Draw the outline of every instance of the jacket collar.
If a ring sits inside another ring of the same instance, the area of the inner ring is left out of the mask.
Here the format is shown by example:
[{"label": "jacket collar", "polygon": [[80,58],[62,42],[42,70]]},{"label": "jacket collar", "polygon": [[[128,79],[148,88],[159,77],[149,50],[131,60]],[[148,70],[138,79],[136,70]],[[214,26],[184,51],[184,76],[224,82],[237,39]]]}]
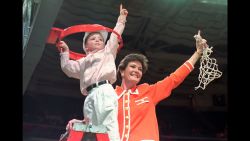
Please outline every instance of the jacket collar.
[{"label": "jacket collar", "polygon": [[116,92],[118,96],[118,99],[127,92],[131,94],[138,95],[139,93],[138,88],[137,90],[137,86],[134,87],[128,90],[124,90],[121,86],[116,86]]}]

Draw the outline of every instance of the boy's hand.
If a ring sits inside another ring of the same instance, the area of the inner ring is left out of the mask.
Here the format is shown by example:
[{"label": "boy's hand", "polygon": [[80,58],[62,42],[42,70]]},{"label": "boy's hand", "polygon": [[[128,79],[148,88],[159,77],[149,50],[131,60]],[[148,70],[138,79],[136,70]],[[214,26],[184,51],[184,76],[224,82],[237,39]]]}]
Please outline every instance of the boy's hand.
[{"label": "boy's hand", "polygon": [[123,9],[123,7],[121,3],[120,5],[120,15],[124,15],[127,16],[128,14],[128,13],[127,9]]},{"label": "boy's hand", "polygon": [[60,48],[60,52],[62,53],[63,52],[69,52],[69,49],[67,45],[64,41],[61,41],[55,45],[59,48]]},{"label": "boy's hand", "polygon": [[118,18],[118,22],[121,23],[125,24],[126,22],[126,20],[128,13],[127,9],[124,9],[121,3],[120,8],[120,14]]},{"label": "boy's hand", "polygon": [[77,122],[80,123],[85,123],[85,120],[84,120],[73,119],[69,121],[66,127],[66,130],[68,130],[71,129],[69,130],[73,129],[73,124]]}]

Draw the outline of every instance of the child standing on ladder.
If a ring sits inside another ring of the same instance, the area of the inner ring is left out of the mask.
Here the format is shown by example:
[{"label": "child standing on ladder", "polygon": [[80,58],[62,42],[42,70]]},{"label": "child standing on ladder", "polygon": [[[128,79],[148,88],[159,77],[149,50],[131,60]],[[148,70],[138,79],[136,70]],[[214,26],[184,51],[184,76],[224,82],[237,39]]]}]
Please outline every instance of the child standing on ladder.
[{"label": "child standing on ladder", "polygon": [[[80,89],[82,94],[87,96],[86,97],[83,108],[84,112],[84,121],[89,125],[96,125],[94,126],[102,125],[106,126],[108,134],[110,141],[120,141],[117,117],[118,113],[118,106],[117,95],[112,85],[116,80],[116,70],[115,61],[117,50],[119,45],[117,36],[113,32],[110,36],[110,38],[105,46],[105,42],[108,35],[108,31],[99,31],[95,32],[86,32],[83,39],[83,48],[87,56],[75,61],[69,59],[69,49],[67,45],[64,41],[59,42],[56,46],[61,48],[61,67],[63,71],[68,77],[72,77],[80,80]],[[115,28],[113,30],[121,35],[125,27],[125,24],[128,13],[129,12],[120,5],[120,14],[117,21]]]}]

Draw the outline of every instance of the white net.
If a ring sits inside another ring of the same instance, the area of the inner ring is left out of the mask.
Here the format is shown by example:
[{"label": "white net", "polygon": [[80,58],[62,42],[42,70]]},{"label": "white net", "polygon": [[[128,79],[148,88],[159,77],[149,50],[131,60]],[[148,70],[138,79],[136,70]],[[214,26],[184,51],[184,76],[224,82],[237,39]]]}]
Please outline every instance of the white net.
[{"label": "white net", "polygon": [[199,71],[200,71],[198,79],[199,80],[199,84],[195,89],[196,91],[199,87],[200,88],[204,90],[209,83],[215,79],[220,77],[222,76],[222,72],[218,70],[218,65],[215,58],[211,58],[209,57],[213,51],[212,50],[213,47],[207,47],[203,49],[203,55],[201,56],[200,63]]}]

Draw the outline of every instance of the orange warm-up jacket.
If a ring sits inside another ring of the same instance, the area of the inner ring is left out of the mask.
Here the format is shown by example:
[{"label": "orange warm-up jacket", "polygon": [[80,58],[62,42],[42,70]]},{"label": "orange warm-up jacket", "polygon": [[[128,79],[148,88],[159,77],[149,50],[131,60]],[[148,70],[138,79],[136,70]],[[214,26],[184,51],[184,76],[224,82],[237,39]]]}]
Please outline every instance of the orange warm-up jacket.
[{"label": "orange warm-up jacket", "polygon": [[159,137],[158,124],[156,115],[155,106],[162,100],[166,98],[170,95],[172,90],[182,83],[183,81],[194,68],[187,60],[182,66],[181,66],[174,72],[162,80],[157,82],[154,84],[150,85],[146,83],[137,86],[131,89],[127,90],[123,90],[121,86],[116,86],[116,92],[118,96],[118,115],[119,129],[121,141],[137,141],[146,140],[155,141],[159,141]]}]

